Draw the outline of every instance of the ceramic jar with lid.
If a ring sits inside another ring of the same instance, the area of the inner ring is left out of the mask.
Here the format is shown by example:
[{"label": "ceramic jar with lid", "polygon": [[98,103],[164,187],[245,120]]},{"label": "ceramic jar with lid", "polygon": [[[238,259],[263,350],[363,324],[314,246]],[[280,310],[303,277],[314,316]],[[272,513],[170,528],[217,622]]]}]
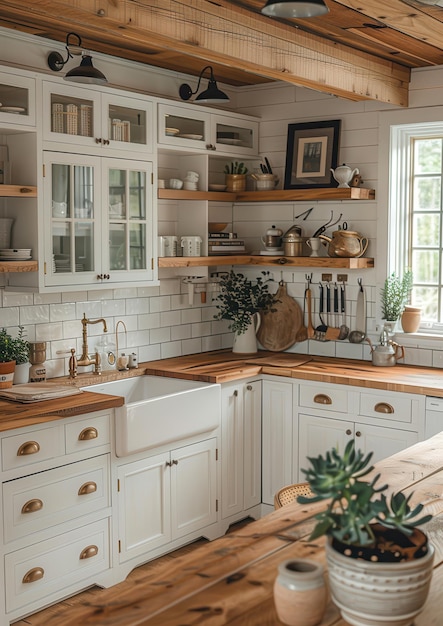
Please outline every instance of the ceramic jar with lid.
[{"label": "ceramic jar with lid", "polygon": [[284,234],[282,239],[283,243],[284,256],[303,256],[303,246],[305,239],[301,236],[302,230],[299,226],[295,225]]},{"label": "ceramic jar with lid", "polygon": [[326,606],[327,596],[323,572],[323,566],[315,561],[307,559],[291,559],[281,563],[278,568],[278,575],[274,584],[274,601],[279,620],[288,626],[314,626],[320,623],[323,617]]}]

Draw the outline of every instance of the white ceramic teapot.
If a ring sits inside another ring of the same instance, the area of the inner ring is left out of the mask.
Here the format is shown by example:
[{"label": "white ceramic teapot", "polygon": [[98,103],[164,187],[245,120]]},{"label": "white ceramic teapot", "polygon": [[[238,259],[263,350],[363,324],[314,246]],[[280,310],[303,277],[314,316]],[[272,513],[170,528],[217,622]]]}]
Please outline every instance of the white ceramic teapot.
[{"label": "white ceramic teapot", "polygon": [[335,170],[331,168],[332,173],[334,178],[338,184],[338,188],[349,188],[349,183],[353,178],[356,174],[360,174],[358,168],[353,169],[345,164],[337,167]]}]

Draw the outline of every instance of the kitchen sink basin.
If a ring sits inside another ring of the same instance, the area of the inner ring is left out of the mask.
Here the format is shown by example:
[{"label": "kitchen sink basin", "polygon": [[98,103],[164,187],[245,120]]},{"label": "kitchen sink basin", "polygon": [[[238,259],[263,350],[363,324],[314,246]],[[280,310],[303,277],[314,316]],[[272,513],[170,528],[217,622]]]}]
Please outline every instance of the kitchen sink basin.
[{"label": "kitchen sink basin", "polygon": [[221,394],[220,385],[173,378],[150,376],[144,375],[82,387],[83,390],[106,394],[123,396],[126,404],[115,409],[116,451],[117,456],[122,457],[215,430],[220,425],[221,405]]}]

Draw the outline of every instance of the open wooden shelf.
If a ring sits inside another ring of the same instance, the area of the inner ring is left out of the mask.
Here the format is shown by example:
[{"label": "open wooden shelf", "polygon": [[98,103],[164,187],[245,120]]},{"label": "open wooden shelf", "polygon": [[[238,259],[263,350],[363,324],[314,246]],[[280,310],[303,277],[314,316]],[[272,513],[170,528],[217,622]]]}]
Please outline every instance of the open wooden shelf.
[{"label": "open wooden shelf", "polygon": [[10,185],[0,184],[0,197],[37,197],[37,186]]},{"label": "open wooden shelf", "polygon": [[0,273],[11,272],[36,272],[38,269],[38,262],[33,260],[26,261],[0,261]]},{"label": "open wooden shelf", "polygon": [[221,255],[219,256],[195,257],[159,257],[158,263],[159,268],[174,268],[225,265],[254,265],[269,266],[275,265],[297,267],[315,267],[337,269],[365,269],[374,267],[374,258],[340,258],[318,257],[300,257],[248,255]]},{"label": "open wooden shelf", "polygon": [[236,193],[224,192],[193,191],[166,189],[158,189],[158,199],[166,199],[203,200],[233,202],[256,202],[313,201],[317,200],[321,201],[358,200],[375,200],[375,190],[371,189],[350,187],[352,188],[322,188],[287,190],[255,191],[248,191]]}]

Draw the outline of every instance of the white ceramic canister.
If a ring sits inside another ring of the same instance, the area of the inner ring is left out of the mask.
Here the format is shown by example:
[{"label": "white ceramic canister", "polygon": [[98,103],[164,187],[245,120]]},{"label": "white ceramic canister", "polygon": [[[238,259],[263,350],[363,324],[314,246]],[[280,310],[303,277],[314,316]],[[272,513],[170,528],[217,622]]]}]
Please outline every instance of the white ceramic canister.
[{"label": "white ceramic canister", "polygon": [[291,559],[281,563],[278,568],[278,575],[274,584],[274,600],[278,617],[281,622],[289,626],[314,626],[320,623],[325,612],[327,596],[323,572],[323,566],[315,561],[307,559]]},{"label": "white ceramic canister", "polygon": [[173,235],[163,235],[164,247],[164,255],[162,256],[169,257],[177,257],[178,237]]},{"label": "white ceramic canister", "polygon": [[201,245],[202,241],[201,237],[197,236],[182,236],[181,239],[181,246],[183,250],[183,256],[201,256]]},{"label": "white ceramic canister", "polygon": [[158,236],[157,241],[157,253],[158,257],[164,257],[165,255],[166,248],[165,243],[165,237],[163,236]]}]

